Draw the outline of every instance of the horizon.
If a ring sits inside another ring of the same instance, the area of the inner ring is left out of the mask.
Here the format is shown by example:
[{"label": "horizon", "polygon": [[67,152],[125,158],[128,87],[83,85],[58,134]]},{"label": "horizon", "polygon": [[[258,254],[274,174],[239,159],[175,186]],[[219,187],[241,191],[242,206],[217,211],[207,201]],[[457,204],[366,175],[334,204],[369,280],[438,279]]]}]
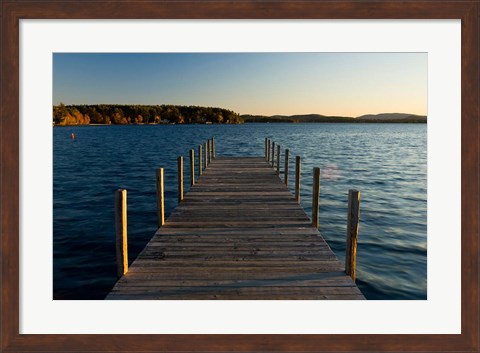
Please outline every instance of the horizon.
[{"label": "horizon", "polygon": [[[416,114],[408,112],[390,112],[372,113],[368,113],[357,116],[345,116],[337,114],[329,115],[318,113],[306,113],[282,114],[273,114],[269,115],[246,113],[240,113],[233,111],[239,115],[262,116],[268,117],[283,116],[298,116],[319,115],[327,117],[332,117],[357,118],[364,116],[375,115],[403,114],[408,115],[427,116],[427,114]],[[145,103],[147,104],[125,103],[99,103],[91,104],[87,103],[71,104],[66,104],[63,102],[59,102],[58,104],[54,104],[55,107],[62,103],[66,106],[79,106],[83,105],[87,106],[92,105],[102,105],[113,106],[118,105],[123,106],[148,106],[175,105],[173,104],[165,103],[155,104]],[[188,104],[184,106],[191,106],[209,108],[217,108],[229,110],[234,111],[227,107],[211,106],[189,105]]]},{"label": "horizon", "polygon": [[[53,103],[69,105],[93,105],[100,104],[123,105],[175,105],[217,107],[231,110],[242,115],[304,115],[317,114],[327,116],[358,117],[364,115],[387,114],[391,112],[407,112],[402,114],[427,116],[427,53],[53,53]],[[170,102],[151,104],[147,103],[153,101]],[[106,101],[114,101],[118,103],[101,103]]]}]

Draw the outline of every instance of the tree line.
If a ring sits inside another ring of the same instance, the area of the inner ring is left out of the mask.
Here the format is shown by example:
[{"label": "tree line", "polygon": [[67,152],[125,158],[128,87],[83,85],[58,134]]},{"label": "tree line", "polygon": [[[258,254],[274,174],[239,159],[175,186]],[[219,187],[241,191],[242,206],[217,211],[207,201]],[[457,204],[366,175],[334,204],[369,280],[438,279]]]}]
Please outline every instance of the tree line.
[{"label": "tree line", "polygon": [[56,125],[67,125],[110,124],[120,125],[137,124],[159,124],[164,123],[187,124],[202,124],[206,123],[225,124],[236,124],[243,123],[243,120],[239,114],[233,111],[221,108],[211,107],[188,106],[172,105],[120,105],[108,104],[86,105],[65,105],[62,103],[53,107],[53,123]]},{"label": "tree line", "polygon": [[355,118],[353,117],[331,116],[325,116],[317,114],[298,115],[286,116],[277,115],[273,116],[251,115],[247,114],[241,116],[245,123],[322,123],[427,123],[427,117],[423,116],[404,114],[381,114],[377,116],[363,116]]}]

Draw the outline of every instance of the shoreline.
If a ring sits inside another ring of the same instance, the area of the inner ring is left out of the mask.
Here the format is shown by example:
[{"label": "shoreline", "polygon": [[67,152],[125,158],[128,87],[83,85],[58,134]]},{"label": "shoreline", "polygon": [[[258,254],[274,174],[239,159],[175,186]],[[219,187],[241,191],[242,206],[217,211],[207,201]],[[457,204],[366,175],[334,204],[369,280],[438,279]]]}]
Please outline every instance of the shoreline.
[{"label": "shoreline", "polygon": [[96,123],[92,124],[81,124],[63,125],[59,125],[53,124],[53,127],[59,127],[82,126],[160,126],[183,125],[233,125],[256,124],[427,124],[427,121],[417,121],[413,122],[409,121],[343,121],[321,122],[316,121],[310,122],[298,122],[284,121],[282,122],[276,121],[272,122],[247,122],[236,124],[215,124],[193,123],[183,123],[179,124],[173,123],[156,124],[152,123],[146,124],[100,124]]}]

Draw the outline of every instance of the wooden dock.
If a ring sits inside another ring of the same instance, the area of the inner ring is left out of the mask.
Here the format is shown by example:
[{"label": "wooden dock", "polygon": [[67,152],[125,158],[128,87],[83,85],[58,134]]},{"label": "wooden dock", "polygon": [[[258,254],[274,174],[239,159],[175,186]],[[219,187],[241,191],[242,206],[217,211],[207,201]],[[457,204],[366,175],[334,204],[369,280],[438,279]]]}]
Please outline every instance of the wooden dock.
[{"label": "wooden dock", "polygon": [[284,300],[297,299],[309,300],[326,299],[365,299],[362,294],[323,238],[302,209],[270,163],[263,158],[217,158],[212,161],[163,225],[112,289],[106,299],[165,299],[169,300],[184,299],[242,299],[251,300],[280,299]]}]

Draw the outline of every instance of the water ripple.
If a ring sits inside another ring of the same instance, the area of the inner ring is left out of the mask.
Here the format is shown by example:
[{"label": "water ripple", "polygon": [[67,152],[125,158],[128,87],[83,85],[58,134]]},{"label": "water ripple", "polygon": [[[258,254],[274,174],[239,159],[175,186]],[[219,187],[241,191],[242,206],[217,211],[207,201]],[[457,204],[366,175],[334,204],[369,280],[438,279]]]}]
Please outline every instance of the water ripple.
[{"label": "water ripple", "polygon": [[[264,156],[264,137],[271,138],[283,148],[290,148],[289,186],[293,194],[295,171],[295,156],[302,156],[302,176],[301,203],[307,214],[311,215],[312,168],[321,167],[320,231],[340,260],[344,262],[348,190],[354,187],[361,191],[361,219],[357,255],[357,284],[368,299],[426,299],[427,175],[427,154],[426,125],[404,124],[246,124],[242,125],[183,125],[54,127],[54,169],[53,192],[54,226],[54,299],[102,299],[115,283],[114,213],[113,208],[114,191],[119,188],[128,188],[128,207],[129,257],[131,263],[152,236],[156,228],[155,168],[165,167],[166,212],[168,216],[177,204],[176,158],[183,154],[186,171],[188,167],[188,150],[204,143],[209,138],[215,135],[217,153],[226,156]],[[188,173],[184,189],[189,190]],[[75,133],[75,142],[70,139],[71,131]]]}]

